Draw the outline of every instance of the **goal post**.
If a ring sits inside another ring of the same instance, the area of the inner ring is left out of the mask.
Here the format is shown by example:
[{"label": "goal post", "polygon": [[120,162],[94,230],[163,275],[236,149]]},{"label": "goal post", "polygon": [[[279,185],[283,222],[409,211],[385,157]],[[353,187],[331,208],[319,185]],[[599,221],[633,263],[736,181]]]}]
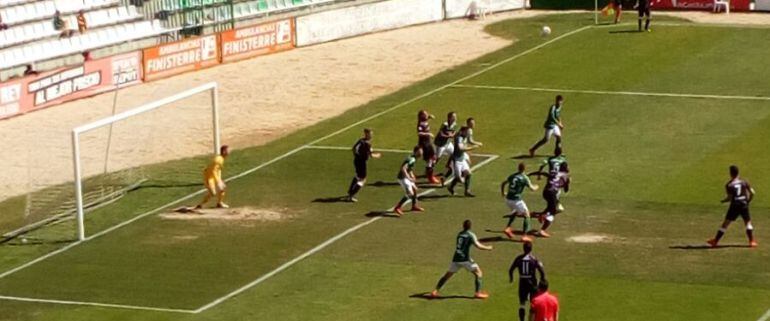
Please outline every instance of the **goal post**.
[{"label": "goal post", "polygon": [[220,137],[218,93],[218,86],[216,82],[211,82],[199,86],[153,102],[116,114],[110,117],[105,118],[77,127],[72,130],[72,152],[74,171],[74,182],[77,229],[77,238],[80,242],[86,239],[85,226],[85,208],[88,204],[84,203],[83,176],[80,140],[80,136],[88,132],[105,126],[109,126],[119,121],[140,115],[184,99],[200,93],[210,92],[213,135],[213,154],[218,153],[221,144]]}]

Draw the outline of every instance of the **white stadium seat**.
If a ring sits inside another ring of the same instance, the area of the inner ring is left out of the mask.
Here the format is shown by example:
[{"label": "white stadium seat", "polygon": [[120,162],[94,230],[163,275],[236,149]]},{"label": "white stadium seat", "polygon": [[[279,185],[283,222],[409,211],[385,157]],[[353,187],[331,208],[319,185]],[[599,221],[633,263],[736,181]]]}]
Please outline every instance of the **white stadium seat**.
[{"label": "white stadium seat", "polygon": [[41,61],[61,56],[75,54],[102,47],[116,44],[127,41],[140,39],[158,35],[166,32],[158,20],[152,21],[144,21],[129,23],[122,25],[102,28],[66,39],[54,39],[34,44],[9,48],[4,50],[0,50],[0,54],[4,59],[0,60],[0,68],[5,68],[17,66],[37,61]]},{"label": "white stadium seat", "polygon": [[22,4],[26,2],[31,2],[35,0],[0,0],[0,6],[4,6],[2,7],[8,6],[20,4]]},{"label": "white stadium seat", "polygon": [[[13,26],[7,30],[0,31],[0,48],[11,46],[55,36],[58,36],[60,32],[55,30],[50,19],[41,20]],[[87,12],[85,14],[89,32],[93,32],[99,27],[118,24],[133,20],[139,19],[142,17],[134,6],[121,10],[114,8],[108,8]],[[63,17],[68,23],[68,27],[74,31],[77,31],[77,22],[76,15],[71,14]]]}]

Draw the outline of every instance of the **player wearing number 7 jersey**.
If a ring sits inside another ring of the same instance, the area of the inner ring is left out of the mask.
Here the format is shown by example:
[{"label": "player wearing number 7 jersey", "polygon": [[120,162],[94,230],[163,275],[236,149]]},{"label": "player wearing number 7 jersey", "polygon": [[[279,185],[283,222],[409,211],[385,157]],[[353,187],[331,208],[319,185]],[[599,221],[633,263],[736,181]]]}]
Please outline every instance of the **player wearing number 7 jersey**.
[{"label": "player wearing number 7 jersey", "polygon": [[753,230],[749,210],[749,205],[753,198],[755,192],[748,182],[739,177],[739,170],[737,166],[733,165],[729,167],[731,180],[725,185],[727,197],[720,202],[724,203],[729,202],[730,206],[723,222],[715,237],[707,242],[712,247],[716,247],[730,224],[740,216],[744,221],[746,228],[746,234],[748,238],[750,247],[755,247],[759,244],[754,240]]},{"label": "player wearing number 7 jersey", "polygon": [[534,295],[537,291],[538,280],[536,276],[536,270],[539,274],[541,280],[545,280],[545,272],[542,265],[532,253],[532,242],[524,242],[523,247],[524,253],[516,257],[509,269],[509,282],[513,283],[514,272],[517,268],[519,272],[519,288],[518,290],[520,305],[518,312],[520,321],[524,321],[526,312],[526,303],[531,300]]},{"label": "player wearing number 7 jersey", "polygon": [[441,278],[438,282],[435,289],[431,292],[430,296],[434,298],[439,296],[438,292],[449,279],[458,271],[462,268],[467,270],[473,273],[475,277],[475,298],[486,299],[490,295],[481,291],[482,283],[482,270],[473,260],[470,256],[471,245],[483,250],[493,250],[492,246],[485,245],[479,242],[475,234],[471,230],[471,220],[465,220],[463,224],[463,230],[457,235],[455,252],[451,263],[447,272]]}]

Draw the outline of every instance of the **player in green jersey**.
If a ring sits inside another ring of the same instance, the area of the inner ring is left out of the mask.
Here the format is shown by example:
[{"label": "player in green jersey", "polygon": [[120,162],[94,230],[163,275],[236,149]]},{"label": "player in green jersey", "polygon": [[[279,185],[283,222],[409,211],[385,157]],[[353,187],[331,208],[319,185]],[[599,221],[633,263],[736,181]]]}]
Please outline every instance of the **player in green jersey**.
[{"label": "player in green jersey", "polygon": [[530,157],[534,157],[536,150],[540,147],[548,142],[553,135],[556,139],[556,146],[557,148],[561,146],[561,131],[564,127],[561,117],[561,111],[563,106],[564,100],[563,96],[557,95],[555,99],[555,104],[550,107],[548,115],[544,124],[545,132],[544,137],[533,146],[529,150]]},{"label": "player in green jersey", "polygon": [[447,172],[441,179],[443,179],[450,176],[452,172],[452,155],[454,152],[454,146],[452,141],[456,133],[457,125],[457,116],[455,112],[449,112],[447,115],[447,121],[443,123],[435,137],[434,142],[437,149],[436,164],[442,156],[447,156],[447,162],[446,164]]},{"label": "player in green jersey", "polygon": [[[537,176],[539,181],[542,176],[550,177],[551,173],[564,171],[568,173],[569,171],[566,157],[563,153],[563,149],[561,147],[557,147],[554,152],[554,155],[544,160],[538,170],[527,174],[529,176]],[[542,171],[546,168],[544,167],[548,167],[548,171]]]},{"label": "player in green jersey", "polygon": [[493,250],[492,246],[482,244],[471,230],[471,220],[465,220],[463,224],[463,230],[457,235],[456,242],[456,246],[452,261],[447,272],[441,278],[438,282],[435,288],[430,295],[435,298],[439,296],[438,292],[451,277],[462,268],[463,268],[474,274],[475,278],[475,297],[482,299],[488,298],[488,294],[481,291],[482,285],[482,271],[478,265],[470,256],[470,247],[474,246],[482,250]]},{"label": "player in green jersey", "polygon": [[[511,226],[517,215],[524,217],[522,242],[532,241],[527,235],[530,229],[530,212],[522,196],[526,187],[535,192],[539,187],[537,185],[533,185],[529,178],[525,173],[526,167],[524,163],[518,163],[518,172],[511,175],[501,183],[500,190],[502,196],[506,198],[506,203],[511,211],[509,215],[505,215],[510,218],[504,232],[509,238],[513,239],[514,235]],[[506,185],[508,189],[506,194],[505,190]]]},{"label": "player in green jersey", "polygon": [[[465,129],[464,138],[462,141],[463,147],[466,152],[473,149],[480,147],[484,144],[474,139],[473,130],[475,127],[475,119],[471,117],[466,120],[466,124]],[[457,143],[453,138],[452,143],[452,153],[449,158],[451,162],[448,172],[442,177],[441,185],[444,186],[446,178],[453,174],[457,175],[457,174],[454,168],[456,164],[453,159],[455,147]],[[470,160],[468,160],[468,166],[470,166]],[[454,194],[453,190],[449,191]]]},{"label": "player in green jersey", "polygon": [[413,153],[406,158],[402,163],[399,172],[397,176],[399,183],[402,187],[406,195],[401,199],[394,208],[394,212],[399,216],[403,215],[403,212],[401,208],[410,198],[412,202],[412,211],[424,211],[424,209],[418,206],[418,188],[416,184],[416,178],[414,174],[413,169],[417,159],[422,156],[422,149],[419,145],[414,147]]},{"label": "player in green jersey", "polygon": [[466,120],[466,126],[468,129],[466,140],[467,144],[475,147],[479,147],[483,146],[483,143],[475,140],[474,138],[473,131],[474,127],[475,129],[475,120],[472,116]]},{"label": "player in green jersey", "polygon": [[540,167],[538,172],[543,173],[543,169],[547,166],[548,168],[548,172],[544,174],[547,174],[553,172],[560,172],[562,167],[566,167],[567,161],[566,157],[563,153],[562,147],[557,147],[554,152],[554,155],[545,160]]},{"label": "player in green jersey", "polygon": [[454,180],[449,185],[448,190],[452,196],[455,194],[454,189],[459,181],[464,184],[464,195],[467,197],[476,197],[470,190],[471,182],[471,159],[467,152],[474,148],[466,143],[469,127],[462,127],[458,133],[454,136],[454,152],[452,156],[453,165],[453,169],[455,176]]}]

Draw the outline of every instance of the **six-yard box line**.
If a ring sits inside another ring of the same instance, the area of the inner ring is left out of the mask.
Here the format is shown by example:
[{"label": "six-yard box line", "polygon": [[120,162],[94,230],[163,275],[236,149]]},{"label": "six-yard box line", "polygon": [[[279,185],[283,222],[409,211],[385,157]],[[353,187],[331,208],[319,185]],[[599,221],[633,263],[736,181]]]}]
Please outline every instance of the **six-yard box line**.
[{"label": "six-yard box line", "polygon": [[[764,100],[770,100],[770,97],[753,96],[708,95],[667,93],[582,90],[547,88],[475,85],[461,85],[460,83],[484,73],[566,37],[591,28],[599,28],[605,26],[586,26],[561,35],[546,42],[517,54],[467,76],[417,96],[318,139],[288,152],[258,166],[227,179],[229,181],[245,176],[307,148],[311,148],[314,144],[327,139],[418,100],[450,87],[459,88],[494,89],[557,92],[565,92],[595,94],[624,95],[655,96],[691,98]],[[0,279],[68,250],[75,246],[106,234],[131,223],[194,197],[204,192],[204,190],[200,190],[191,194],[102,231],[91,236],[82,241],[76,242],[37,258],[29,262],[0,274]],[[221,302],[216,302],[195,310],[167,309],[163,308],[141,307],[83,302],[33,299],[28,298],[0,296],[0,299],[37,302],[44,302],[64,304],[91,305],[95,306],[162,311],[170,312],[199,313]],[[350,149],[345,147],[315,146],[315,149]],[[665,24],[671,26],[699,26],[687,24]],[[769,311],[759,319],[767,319],[770,315]],[[434,190],[430,190],[420,193],[425,194]]]},{"label": "six-yard box line", "polygon": [[[247,284],[224,295],[194,310],[189,309],[146,306],[87,301],[79,301],[56,299],[36,298],[7,295],[0,295],[0,300],[69,305],[136,310],[163,312],[197,314],[219,305],[229,299],[240,294],[272,277],[329,246],[348,235],[381,219],[386,216],[377,216],[349,228],[318,245]],[[472,171],[476,170],[499,158],[499,155],[487,154],[478,154],[474,153],[473,156],[486,159],[470,167]],[[311,145],[309,146],[303,146],[301,150],[320,150],[343,151],[350,151],[350,147],[326,146],[321,146]],[[376,152],[383,152],[405,154],[410,154],[412,151],[395,149],[375,149]],[[432,187],[418,194],[418,198],[432,193],[436,191],[436,187]],[[391,207],[386,211],[391,212],[395,209]],[[448,180],[455,179],[451,175]],[[409,204],[412,200],[408,200],[405,204]]]},{"label": "six-yard box line", "polygon": [[[351,124],[296,148],[234,176],[228,177],[225,181],[227,182],[241,178],[288,157],[308,147],[316,144],[368,122],[414,102],[432,95],[452,86],[473,78],[540,49],[562,39],[596,26],[585,26],[577,29],[572,30],[540,44],[509,57],[475,72],[416,96]],[[81,241],[77,241],[54,251],[50,252],[30,261],[0,274],[0,279],[4,278],[28,267],[64,252],[76,246],[105,235],[148,216],[152,215],[204,193],[206,189],[201,189],[188,195],[168,203],[92,235]]]}]

